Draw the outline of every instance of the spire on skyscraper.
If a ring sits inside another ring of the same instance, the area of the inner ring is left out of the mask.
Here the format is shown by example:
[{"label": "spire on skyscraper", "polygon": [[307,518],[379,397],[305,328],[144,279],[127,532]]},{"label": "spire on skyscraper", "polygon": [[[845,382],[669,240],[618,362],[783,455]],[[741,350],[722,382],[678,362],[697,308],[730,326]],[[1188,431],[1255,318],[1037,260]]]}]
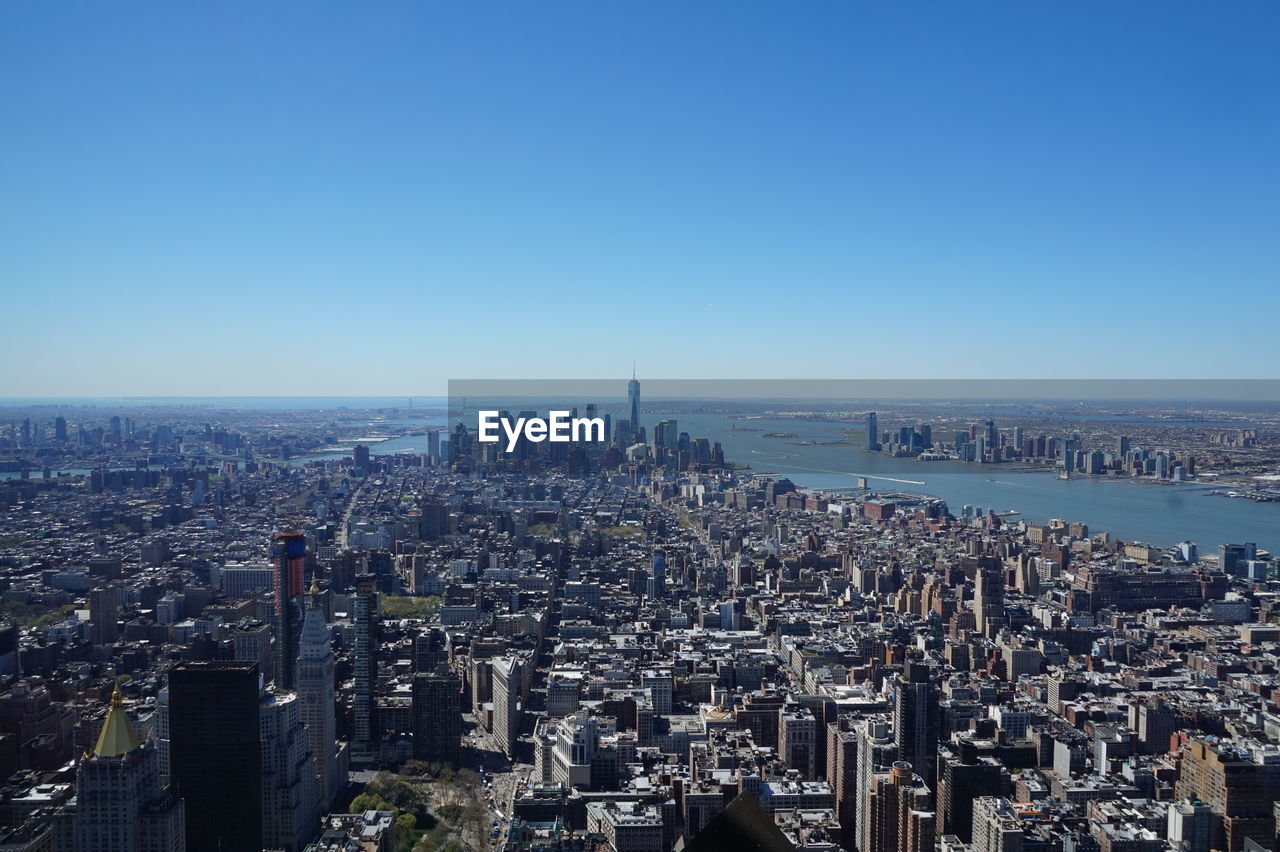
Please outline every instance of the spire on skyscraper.
[{"label": "spire on skyscraper", "polygon": [[111,705],[93,751],[93,755],[99,757],[118,757],[139,747],[140,741],[124,708],[118,683],[113,693]]}]

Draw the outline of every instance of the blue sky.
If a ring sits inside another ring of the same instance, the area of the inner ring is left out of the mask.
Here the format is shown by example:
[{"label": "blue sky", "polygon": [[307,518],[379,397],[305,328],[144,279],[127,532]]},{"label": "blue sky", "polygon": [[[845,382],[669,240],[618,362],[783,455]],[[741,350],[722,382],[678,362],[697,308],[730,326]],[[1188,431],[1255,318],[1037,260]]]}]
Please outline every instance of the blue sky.
[{"label": "blue sky", "polygon": [[0,4],[0,276],[6,315],[0,395],[441,393],[448,377],[591,378],[628,375],[633,357],[646,377],[778,378],[1047,377],[1275,377],[1280,274],[1280,6],[1271,0],[1216,2],[726,2],[45,3]]}]

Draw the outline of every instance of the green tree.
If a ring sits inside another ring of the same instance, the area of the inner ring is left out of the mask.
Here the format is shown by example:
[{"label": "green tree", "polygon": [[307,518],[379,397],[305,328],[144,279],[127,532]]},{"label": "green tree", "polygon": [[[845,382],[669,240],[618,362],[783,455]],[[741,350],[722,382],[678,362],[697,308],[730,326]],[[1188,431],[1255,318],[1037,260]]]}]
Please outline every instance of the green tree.
[{"label": "green tree", "polygon": [[359,813],[370,810],[385,811],[394,810],[394,807],[384,799],[373,793],[366,791],[355,797],[350,806],[350,810],[354,813]]},{"label": "green tree", "polygon": [[412,852],[417,835],[416,828],[416,818],[411,814],[401,814],[394,820],[394,835],[397,852]]}]

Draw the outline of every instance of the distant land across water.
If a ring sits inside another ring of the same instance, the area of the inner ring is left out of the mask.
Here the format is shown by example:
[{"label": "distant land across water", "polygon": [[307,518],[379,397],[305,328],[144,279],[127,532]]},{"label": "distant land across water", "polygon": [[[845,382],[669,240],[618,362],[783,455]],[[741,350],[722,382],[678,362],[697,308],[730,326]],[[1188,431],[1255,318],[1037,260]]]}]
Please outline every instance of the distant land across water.
[{"label": "distant land across water", "polygon": [[[905,491],[941,497],[956,515],[967,505],[998,512],[1016,510],[1028,522],[1043,522],[1055,517],[1088,524],[1091,531],[1165,547],[1186,539],[1195,541],[1203,552],[1212,552],[1221,543],[1251,541],[1273,552],[1280,550],[1280,506],[1207,495],[1211,486],[1198,483],[1158,483],[1080,476],[1064,482],[1048,471],[1025,471],[1006,466],[951,462],[915,462],[862,451],[857,445],[832,443],[857,424],[811,421],[785,417],[762,417],[743,424],[740,413],[662,413],[646,407],[647,426],[666,416],[676,417],[680,431],[722,443],[728,461],[750,466],[751,471],[789,477],[800,487],[819,489],[849,489],[864,475],[874,491]],[[417,397],[185,397],[0,400],[0,405],[91,405],[106,408],[122,406],[195,406],[249,410],[400,409],[397,422],[414,421],[423,426],[445,427],[446,422],[439,414],[449,400],[444,396]],[[371,445],[372,454],[426,451],[426,436],[405,436]],[[602,410],[618,410],[620,398],[600,399]],[[346,451],[334,451],[295,460],[343,457]],[[794,438],[766,438],[767,433],[796,433]]]}]

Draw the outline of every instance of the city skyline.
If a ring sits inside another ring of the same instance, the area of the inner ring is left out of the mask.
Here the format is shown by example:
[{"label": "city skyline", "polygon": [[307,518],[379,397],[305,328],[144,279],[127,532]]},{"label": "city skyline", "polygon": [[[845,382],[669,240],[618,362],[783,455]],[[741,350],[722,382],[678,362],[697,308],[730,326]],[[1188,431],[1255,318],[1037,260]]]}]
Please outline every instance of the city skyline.
[{"label": "city skyline", "polygon": [[[59,396],[397,393],[446,381],[460,352],[470,376],[580,375],[584,346],[616,351],[617,375],[637,356],[647,372],[784,378],[796,370],[755,340],[761,328],[859,358],[809,358],[804,374],[818,377],[1109,376],[1269,378],[1274,369],[1250,352],[1242,304],[1263,317],[1277,308],[1274,233],[1279,116],[1262,108],[1280,79],[1268,36],[1280,18],[1274,3],[1228,5],[999,4],[881,8],[849,4],[786,9],[750,4],[522,7],[387,5],[377,14],[352,9],[225,4],[197,11],[147,2],[123,7],[12,5],[0,12],[0,104],[13,131],[1,139],[7,203],[0,211],[0,271],[12,317],[6,344],[25,364],[0,381],[0,396]],[[285,316],[308,345],[283,347],[260,327]],[[654,346],[653,329],[675,321],[695,330],[677,346]]]},{"label": "city skyline", "polygon": [[1280,308],[1280,57],[1277,1],[929,0],[481,3],[432,0],[17,3],[0,6],[0,268],[8,368],[0,380],[0,852],[1280,852],[1280,387],[1270,323]]}]

